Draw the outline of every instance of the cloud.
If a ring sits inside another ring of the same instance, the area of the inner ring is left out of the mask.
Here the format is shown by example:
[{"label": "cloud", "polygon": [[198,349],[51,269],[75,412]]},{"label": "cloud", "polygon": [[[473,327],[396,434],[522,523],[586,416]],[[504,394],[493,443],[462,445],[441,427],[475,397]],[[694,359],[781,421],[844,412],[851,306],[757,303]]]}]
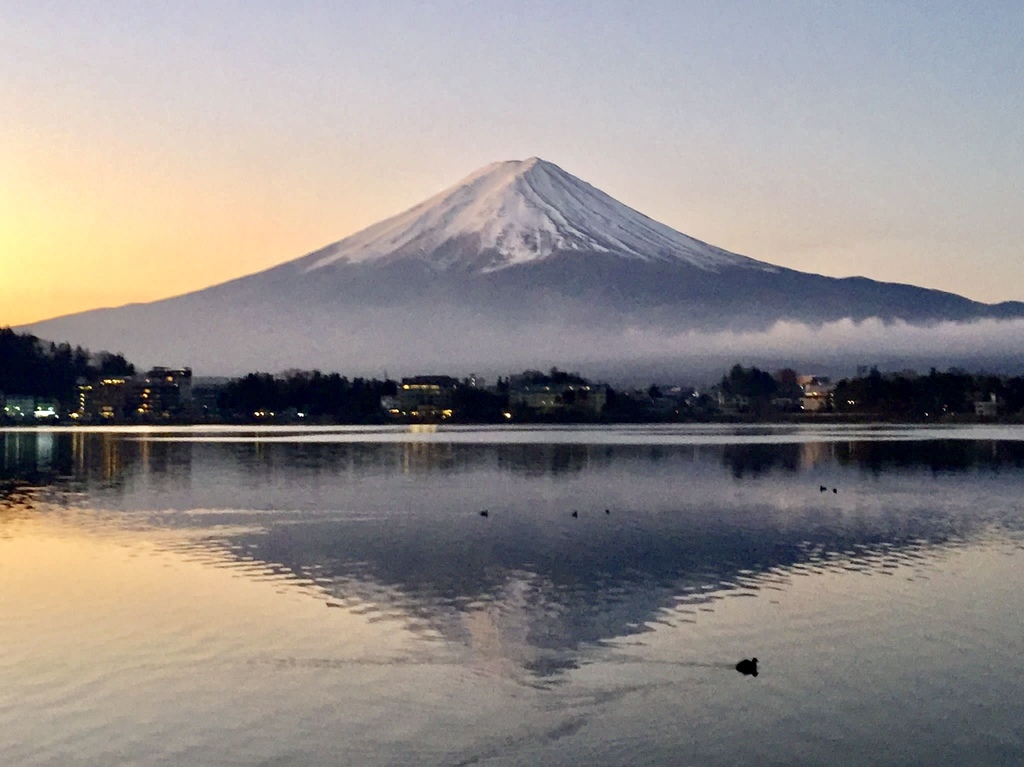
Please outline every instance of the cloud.
[{"label": "cloud", "polygon": [[544,368],[551,365],[581,370],[595,376],[612,375],[621,378],[658,374],[677,377],[716,375],[733,363],[754,364],[770,369],[787,366],[833,375],[848,375],[862,365],[876,365],[883,370],[961,366],[969,369],[1019,373],[1024,371],[1024,320],[1003,321],[985,320],[968,323],[942,322],[925,326],[871,319],[859,322],[846,319],[820,325],[780,321],[767,330],[706,332],[697,330],[671,333],[645,327],[632,327],[619,331],[574,328],[536,323],[513,334],[506,330],[477,328],[465,336],[461,344],[463,351],[477,350],[470,356],[474,369],[507,371],[526,366]]},{"label": "cloud", "polygon": [[463,375],[474,372],[488,377],[555,365],[606,380],[708,381],[736,362],[771,370],[788,366],[827,375],[848,375],[861,365],[876,365],[882,370],[961,367],[996,372],[1024,373],[1024,320],[951,322],[917,325],[873,319],[857,322],[847,319],[819,325],[780,321],[766,330],[676,331],[650,326],[617,326],[613,323],[583,322],[556,312],[539,311],[525,322],[510,320],[498,309],[485,314],[445,305],[414,309],[343,307],[330,314],[297,304],[287,312],[210,312],[199,309],[186,315],[170,311],[174,307],[157,305],[81,315],[45,323],[40,336],[122,353],[141,366],[156,364],[191,365],[198,375],[232,375],[258,370],[274,372],[290,368],[317,369],[353,375],[444,373]]},{"label": "cloud", "polygon": [[944,357],[958,353],[970,356],[977,354],[1021,354],[1024,350],[1024,320],[1002,321],[984,320],[968,323],[942,322],[929,325],[913,325],[902,321],[888,322],[874,318],[858,322],[847,319],[815,326],[792,322],[778,322],[768,330],[740,332],[728,331],[713,333],[693,331],[670,335],[654,334],[644,329],[631,329],[622,335],[626,348],[646,350],[653,353],[768,355],[790,356],[794,353],[828,355],[882,354]]}]

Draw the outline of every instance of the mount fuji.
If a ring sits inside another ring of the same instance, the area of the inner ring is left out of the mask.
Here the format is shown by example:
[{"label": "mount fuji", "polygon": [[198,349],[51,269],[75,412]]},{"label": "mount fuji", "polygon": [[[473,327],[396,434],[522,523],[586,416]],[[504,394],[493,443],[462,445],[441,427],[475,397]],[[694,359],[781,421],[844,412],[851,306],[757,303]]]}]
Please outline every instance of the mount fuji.
[{"label": "mount fuji", "polygon": [[715,349],[715,343],[697,344],[695,338],[755,338],[778,327],[804,327],[809,333],[840,322],[855,334],[859,323],[872,323],[879,338],[892,326],[921,328],[1024,318],[1024,303],[982,304],[951,293],[857,277],[838,279],[787,269],[723,250],[658,223],[551,163],[535,158],[491,164],[411,209],[307,255],[272,268],[188,294],[149,303],[88,311],[20,327],[40,336],[119,352],[142,364],[185,364],[207,375],[313,366],[359,374],[393,370],[509,371],[521,366],[621,364]]}]

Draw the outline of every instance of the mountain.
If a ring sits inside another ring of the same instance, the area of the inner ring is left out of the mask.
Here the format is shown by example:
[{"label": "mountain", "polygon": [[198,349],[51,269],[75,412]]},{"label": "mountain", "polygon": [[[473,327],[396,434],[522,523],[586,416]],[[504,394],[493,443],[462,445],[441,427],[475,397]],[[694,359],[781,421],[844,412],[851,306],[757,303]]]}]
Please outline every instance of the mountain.
[{"label": "mountain", "polygon": [[715,247],[646,217],[551,163],[533,159],[491,164],[411,209],[307,255],[258,273],[167,300],[85,312],[24,326],[36,335],[120,351],[142,363],[188,364],[208,374],[315,367],[356,372],[447,370],[507,370],[549,364],[585,366],[685,355],[696,337],[764,333],[781,322],[814,328],[842,321],[927,325],[1024,318],[1024,302],[985,305],[950,293],[862,278],[835,279],[779,267]]},{"label": "mountain", "polygon": [[417,259],[437,270],[466,269],[486,273],[548,259],[559,253],[589,253],[612,254],[627,261],[646,263],[681,263],[709,269],[731,266],[744,266],[771,270],[775,267],[709,245],[667,227],[630,208],[552,164],[535,157],[524,161],[499,162],[482,168],[463,181],[399,215],[379,223],[295,262],[310,271],[342,262],[371,260],[384,261]]}]

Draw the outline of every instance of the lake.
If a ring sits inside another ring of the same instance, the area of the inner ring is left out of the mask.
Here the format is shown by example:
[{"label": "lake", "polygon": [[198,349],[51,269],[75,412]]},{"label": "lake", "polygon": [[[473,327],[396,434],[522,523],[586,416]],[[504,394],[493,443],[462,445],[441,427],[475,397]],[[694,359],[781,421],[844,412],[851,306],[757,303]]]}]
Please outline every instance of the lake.
[{"label": "lake", "polygon": [[[718,765],[1020,765],[1024,760],[1024,427],[660,426],[606,427],[491,427],[165,428],[0,430],[0,758],[9,765]],[[758,677],[737,673],[737,661],[757,656]]]}]

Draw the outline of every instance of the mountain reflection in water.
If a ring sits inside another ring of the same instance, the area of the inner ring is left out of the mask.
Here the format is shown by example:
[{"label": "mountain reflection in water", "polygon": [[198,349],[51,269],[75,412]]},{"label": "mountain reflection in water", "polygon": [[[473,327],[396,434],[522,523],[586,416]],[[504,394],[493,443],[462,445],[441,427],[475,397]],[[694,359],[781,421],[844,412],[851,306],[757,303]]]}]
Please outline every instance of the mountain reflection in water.
[{"label": "mountain reflection in water", "polygon": [[[901,567],[925,566],[928,554],[994,533],[1016,535],[1022,530],[1019,511],[1007,506],[1008,481],[1019,483],[1024,465],[1024,442],[985,440],[824,441],[784,443],[716,444],[701,443],[623,444],[408,441],[331,442],[269,441],[256,434],[218,442],[195,435],[164,440],[162,432],[77,432],[11,431],[0,433],[0,523],[28,510],[83,505],[156,527],[190,532],[182,548],[195,552],[217,552],[247,566],[259,561],[330,604],[400,622],[415,635],[443,637],[450,645],[472,648],[500,636],[503,657],[534,678],[550,680],[585,661],[587,649],[649,630],[654,623],[690,623],[721,599],[746,597],[781,587],[795,575],[841,569],[886,576]],[[819,494],[819,483],[839,492]]]}]

